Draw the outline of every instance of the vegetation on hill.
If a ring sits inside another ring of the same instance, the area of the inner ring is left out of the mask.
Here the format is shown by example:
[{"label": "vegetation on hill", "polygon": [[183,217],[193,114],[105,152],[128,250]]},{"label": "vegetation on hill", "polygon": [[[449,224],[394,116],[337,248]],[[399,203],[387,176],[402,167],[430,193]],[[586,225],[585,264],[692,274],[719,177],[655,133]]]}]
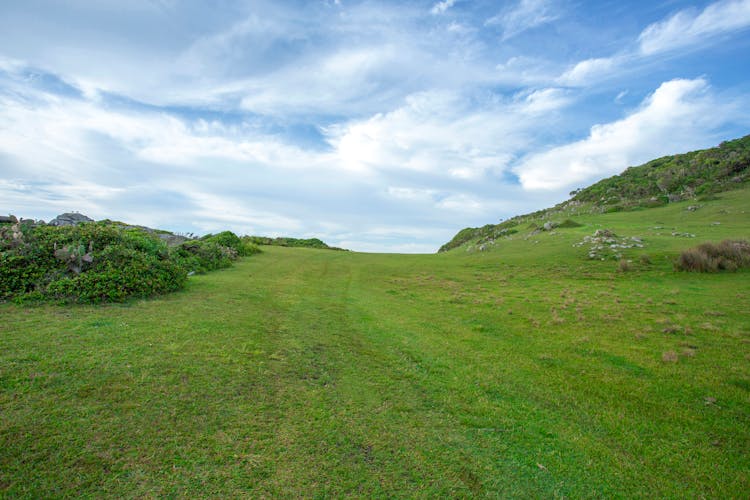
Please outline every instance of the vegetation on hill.
[{"label": "vegetation on hill", "polygon": [[[552,208],[514,217],[499,224],[488,224],[480,228],[464,228],[438,250],[444,252],[469,244],[477,246],[511,235],[522,224],[535,224],[534,230],[542,230],[545,223],[564,217],[576,216],[586,213],[601,213],[643,209],[657,207],[684,200],[707,201],[718,193],[743,187],[750,181],[750,135],[739,139],[723,142],[719,147],[656,159],[638,167],[631,167],[621,174],[603,180],[589,187],[571,192],[571,199]],[[566,227],[559,219],[560,228]]]},{"label": "vegetation on hill", "polygon": [[[603,200],[575,201],[460,234],[460,250],[433,255],[387,255],[314,251],[273,246],[223,272],[184,278],[188,270],[221,268],[243,252],[256,251],[254,238],[221,233],[166,246],[160,235],[130,227],[91,223],[72,228],[51,228],[0,221],[2,273],[29,269],[37,273],[29,294],[76,287],[71,283],[90,272],[112,272],[93,283],[118,283],[118,269],[133,267],[142,281],[170,284],[171,269],[186,291],[108,307],[42,303],[31,309],[0,302],[0,498],[86,497],[431,498],[515,497],[522,498],[741,498],[750,490],[750,398],[750,331],[747,320],[750,250],[750,185],[729,181],[733,189],[641,210],[609,210]],[[50,264],[43,272],[13,262]],[[55,286],[50,276],[71,281]]]},{"label": "vegetation on hill", "polygon": [[742,138],[725,142],[714,148],[659,158],[640,166],[627,168],[623,173],[598,182],[589,187],[571,193],[573,201],[590,202],[613,209],[623,209],[660,204],[708,195],[740,187],[750,181],[750,135]]},{"label": "vegetation on hill", "polygon": [[[648,213],[632,212],[592,215],[581,227],[508,242],[503,252],[456,252],[434,255],[382,255],[271,247],[223,272],[191,277],[184,292],[112,307],[40,305],[32,309],[0,303],[0,496],[10,498],[88,497],[261,498],[743,498],[750,489],[750,426],[750,365],[747,348],[750,337],[746,309],[750,288],[746,272],[718,274],[672,272],[673,247],[663,247],[655,235],[645,239],[652,262],[618,274],[612,261],[581,261],[570,244],[600,223],[619,236],[655,220],[695,233],[708,225],[700,210],[679,221],[685,211],[676,204]],[[721,225],[709,227],[717,241],[750,228],[747,196],[715,201]]]},{"label": "vegetation on hill", "polygon": [[306,239],[287,237],[278,237],[274,238],[262,236],[246,236],[242,238],[252,244],[259,245],[280,246],[284,247],[305,248],[325,249],[330,250],[345,251],[345,249],[330,246],[318,238],[312,238]]},{"label": "vegetation on hill", "polygon": [[241,241],[234,233],[226,232],[196,240],[188,240],[171,247],[155,231],[109,221],[82,223],[78,225],[53,226],[24,221],[0,225],[0,300],[15,299],[21,300],[42,299],[90,303],[120,301],[133,297],[144,297],[178,290],[184,286],[188,273],[203,272],[229,266],[239,256],[258,252],[259,248]]}]

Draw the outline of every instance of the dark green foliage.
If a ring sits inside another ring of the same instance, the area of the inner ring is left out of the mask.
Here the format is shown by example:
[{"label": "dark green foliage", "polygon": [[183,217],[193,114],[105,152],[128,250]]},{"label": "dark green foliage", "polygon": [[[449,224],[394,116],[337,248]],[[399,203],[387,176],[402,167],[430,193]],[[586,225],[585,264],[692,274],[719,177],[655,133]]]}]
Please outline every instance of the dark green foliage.
[{"label": "dark green foliage", "polygon": [[331,247],[321,240],[317,238],[312,238],[306,239],[287,237],[278,237],[274,238],[262,236],[244,236],[243,240],[256,245],[280,246],[285,247],[310,248],[333,250],[343,251],[344,249],[336,247]]},{"label": "dark green foliage", "polygon": [[616,211],[640,205],[646,207],[660,206],[669,202],[733,189],[747,182],[750,177],[750,135],[739,139],[725,142],[714,148],[660,158],[636,167],[631,167],[621,174],[601,181],[591,186],[573,193],[573,200],[584,202],[591,202],[604,206],[605,211]]},{"label": "dark green foliage", "polygon": [[173,250],[173,254],[182,267],[190,272],[199,273],[230,267],[232,263],[238,256],[238,251],[230,247],[223,246],[213,241],[201,239],[203,240],[190,240],[183,243]]},{"label": "dark green foliage", "polygon": [[97,303],[102,302],[122,301],[131,297],[144,297],[178,290],[184,286],[186,275],[185,269],[172,260],[160,260],[150,255],[132,250],[126,251],[116,247],[112,247],[118,253],[121,264],[106,261],[103,265],[74,277],[67,277],[51,282],[46,291],[47,296],[68,301]]},{"label": "dark green foliage", "polygon": [[230,231],[224,231],[215,235],[211,234],[206,235],[201,238],[201,240],[209,242],[217,243],[219,245],[237,250],[241,244],[241,239],[237,235]]},{"label": "dark green foliage", "polygon": [[750,266],[750,243],[743,240],[725,240],[720,243],[705,243],[693,248],[683,251],[675,264],[676,269],[683,271],[705,272],[734,271],[740,268]]},{"label": "dark green foliage", "polygon": [[207,242],[214,243],[220,246],[229,248],[234,250],[238,256],[248,256],[262,252],[252,237],[245,236],[241,238],[231,231],[225,231],[214,235],[209,234],[200,239]]},{"label": "dark green foliage", "polygon": [[28,224],[17,225],[0,235],[0,299],[16,298],[21,300],[30,298],[55,299],[73,302],[91,302],[120,301],[130,297],[142,297],[177,290],[185,284],[186,270],[172,259],[165,244],[159,239],[140,230],[115,226],[105,223],[87,223],[82,225],[58,227]]}]

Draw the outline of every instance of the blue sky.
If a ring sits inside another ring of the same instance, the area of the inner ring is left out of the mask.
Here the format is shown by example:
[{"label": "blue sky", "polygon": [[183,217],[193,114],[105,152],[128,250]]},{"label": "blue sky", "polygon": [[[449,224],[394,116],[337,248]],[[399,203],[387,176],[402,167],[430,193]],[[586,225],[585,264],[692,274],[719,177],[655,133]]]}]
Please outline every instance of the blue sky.
[{"label": "blue sky", "polygon": [[373,2],[324,0],[292,2],[139,0],[71,0],[64,2],[29,1],[0,3],[0,212],[47,220],[66,210],[198,235],[230,228],[239,234],[317,236],[332,244],[362,251],[433,252],[463,227],[483,225],[566,200],[568,192],[658,156],[707,147],[750,133],[750,0],[632,2],[568,0]]}]

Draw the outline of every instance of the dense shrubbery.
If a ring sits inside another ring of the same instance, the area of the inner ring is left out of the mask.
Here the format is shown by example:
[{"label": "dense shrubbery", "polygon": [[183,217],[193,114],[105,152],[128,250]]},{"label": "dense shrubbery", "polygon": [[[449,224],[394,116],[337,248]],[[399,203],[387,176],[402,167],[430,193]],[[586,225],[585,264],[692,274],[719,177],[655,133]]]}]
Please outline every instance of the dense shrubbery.
[{"label": "dense shrubbery", "polygon": [[252,241],[251,237],[245,236],[241,238],[230,231],[225,231],[215,235],[209,234],[200,239],[204,241],[217,244],[221,246],[233,249],[237,254],[239,256],[249,256],[255,254],[262,252],[261,251],[257,244]]},{"label": "dense shrubbery", "polygon": [[9,228],[3,228],[0,238],[0,297],[48,298],[69,301],[92,302],[117,301],[130,297],[140,297],[177,290],[183,286],[186,276],[185,269],[172,260],[167,246],[157,238],[139,230],[124,229],[102,223],[89,223],[76,226],[58,227],[28,224],[19,224]]},{"label": "dense shrubbery", "polygon": [[172,249],[155,234],[142,229],[104,222],[59,227],[29,224],[5,224],[0,227],[0,299],[50,299],[73,302],[98,302],[121,301],[131,297],[143,297],[174,291],[183,287],[189,272],[203,272],[230,266],[239,255],[249,255],[258,251],[256,246],[244,242],[230,231],[197,240],[189,240]]},{"label": "dense shrubbery", "polygon": [[197,273],[201,273],[223,268],[231,267],[232,263],[238,256],[237,251],[232,248],[223,246],[213,241],[199,240],[190,240],[181,244],[173,251],[176,259],[181,265],[190,272]]},{"label": "dense shrubbery", "polygon": [[725,142],[714,148],[656,159],[640,166],[629,168],[622,174],[605,179],[589,187],[571,193],[573,200],[603,205],[606,211],[615,211],[640,207],[646,208],[665,205],[669,202],[702,195],[706,196],[736,187],[750,180],[750,135],[742,138]]},{"label": "dense shrubbery", "polygon": [[676,269],[684,271],[706,272],[735,271],[740,268],[750,266],[750,243],[743,240],[726,240],[717,244],[705,243],[693,248],[683,251],[675,264]]},{"label": "dense shrubbery", "polygon": [[336,247],[331,247],[321,240],[317,238],[312,238],[306,239],[287,237],[278,237],[274,238],[261,236],[244,236],[243,240],[250,244],[256,245],[282,246],[285,247],[310,248],[333,250],[344,250]]}]

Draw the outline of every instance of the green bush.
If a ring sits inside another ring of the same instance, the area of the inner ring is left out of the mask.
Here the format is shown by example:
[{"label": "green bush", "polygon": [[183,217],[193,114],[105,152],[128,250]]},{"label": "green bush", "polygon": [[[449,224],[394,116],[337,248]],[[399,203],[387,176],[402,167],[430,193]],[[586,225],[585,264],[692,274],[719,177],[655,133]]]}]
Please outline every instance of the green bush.
[{"label": "green bush", "polygon": [[173,250],[173,254],[178,262],[189,272],[202,273],[223,268],[231,267],[232,263],[239,255],[237,251],[231,247],[223,246],[209,239],[203,239],[199,240],[190,240],[183,243]]},{"label": "green bush", "polygon": [[0,235],[4,243],[0,257],[0,299],[14,298],[21,300],[32,298],[62,300],[72,302],[87,302],[120,301],[132,297],[141,297],[177,290],[184,285],[187,272],[176,260],[172,259],[165,243],[145,231],[135,228],[125,228],[106,223],[87,223],[76,226],[21,225],[21,238],[14,238],[6,234]]}]

